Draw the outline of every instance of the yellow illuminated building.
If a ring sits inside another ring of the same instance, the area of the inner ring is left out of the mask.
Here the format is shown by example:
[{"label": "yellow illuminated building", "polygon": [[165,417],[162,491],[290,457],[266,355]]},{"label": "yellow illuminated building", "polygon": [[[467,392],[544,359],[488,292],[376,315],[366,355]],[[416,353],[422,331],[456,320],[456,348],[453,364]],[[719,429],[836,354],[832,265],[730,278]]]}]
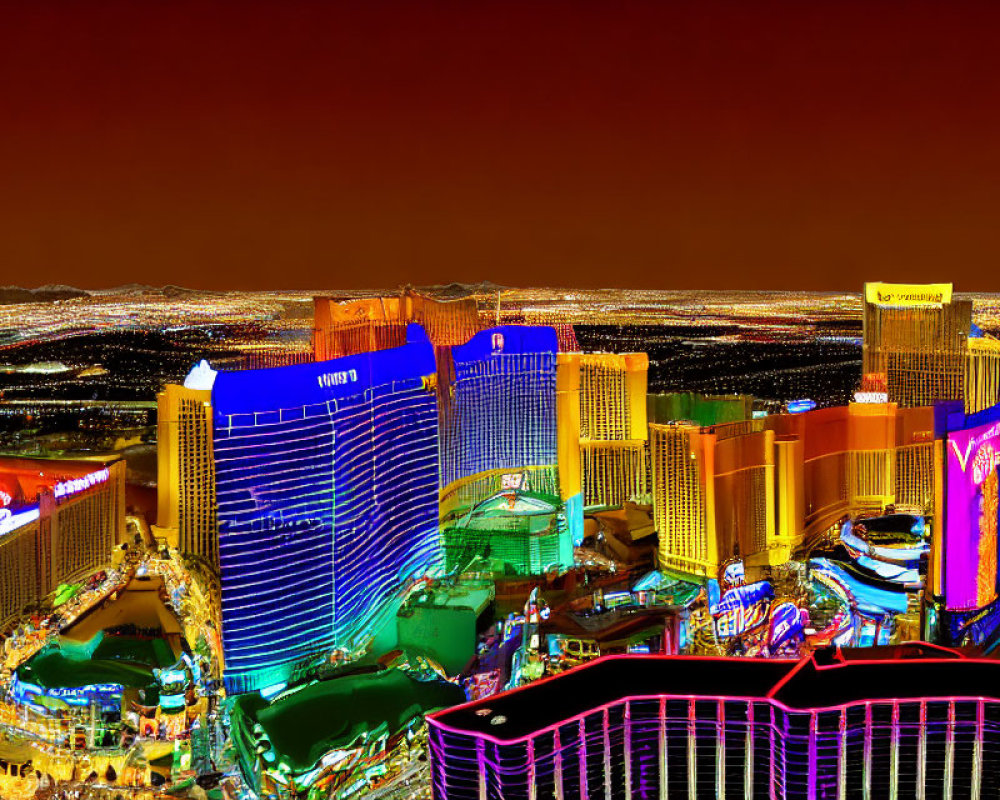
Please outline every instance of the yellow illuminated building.
[{"label": "yellow illuminated building", "polygon": [[721,560],[711,512],[714,506],[714,482],[707,479],[713,472],[712,465],[704,463],[712,456],[712,442],[706,438],[711,435],[708,430],[688,425],[650,425],[650,440],[654,510],[654,524],[659,537],[659,567],[705,577],[714,577]]},{"label": "yellow illuminated building", "polygon": [[865,287],[863,326],[863,370],[866,376],[884,376],[888,399],[902,407],[926,406],[937,400],[963,400],[965,396],[967,344],[972,322],[972,301],[953,299],[951,284],[908,285],[898,284],[868,283]]},{"label": "yellow illuminated building", "polygon": [[660,567],[702,577],[715,577],[721,563],[735,554],[747,556],[765,553],[781,544],[776,537],[775,474],[774,432],[765,430],[762,421],[733,423],[704,428],[682,423],[650,426],[650,438],[655,526],[659,535]]},{"label": "yellow illuminated building", "polygon": [[0,627],[6,629],[17,623],[20,613],[28,606],[36,603],[48,593],[49,582],[42,573],[39,550],[45,543],[40,540],[38,523],[33,523],[0,539],[0,573],[2,580],[0,587]]},{"label": "yellow illuminated building", "polygon": [[969,339],[965,362],[965,413],[970,414],[984,410],[1000,403],[1000,341],[992,338],[978,337]]},{"label": "yellow illuminated building", "polygon": [[585,507],[618,507],[648,492],[647,440],[619,441],[584,441],[579,442],[583,500]]},{"label": "yellow illuminated building", "polygon": [[125,541],[125,461],[117,458],[53,459],[0,457],[0,497],[5,513],[0,516],[0,629],[14,624],[26,606],[37,604],[60,585],[77,582],[100,570],[110,562],[112,547]]},{"label": "yellow illuminated building", "polygon": [[930,408],[900,409],[894,404],[856,404],[799,414],[783,414],[746,422],[703,427],[686,424],[650,425],[654,520],[660,539],[660,567],[702,577],[714,577],[722,563],[732,556],[741,556],[748,568],[785,563],[803,546],[828,531],[847,515],[881,511],[888,505],[901,505],[932,516],[935,490],[933,416]]},{"label": "yellow illuminated building", "polygon": [[889,400],[905,407],[928,405],[937,400],[962,400],[966,414],[977,413],[1000,403],[1000,340],[973,330],[971,301],[953,299],[951,284],[906,285],[870,283],[865,285],[863,352],[863,367],[866,378],[885,385]]},{"label": "yellow illuminated building", "polygon": [[[644,353],[616,354],[592,353],[588,354],[568,353],[560,355],[560,369],[578,386],[578,439],[576,443],[584,507],[621,506],[630,499],[648,492],[647,447],[648,433],[646,407],[648,356]],[[566,460],[575,457],[566,452]],[[561,455],[560,469],[564,463]]]},{"label": "yellow illuminated building", "polygon": [[617,354],[590,353],[577,355],[580,370],[581,438],[587,440],[627,440],[646,439],[646,400],[648,356],[644,353]]},{"label": "yellow illuminated building", "polygon": [[158,396],[158,502],[157,527],[170,545],[178,548],[183,553],[199,556],[214,567],[218,568],[218,546],[214,459],[212,445],[212,420],[211,391],[191,389],[178,385],[168,385]]}]

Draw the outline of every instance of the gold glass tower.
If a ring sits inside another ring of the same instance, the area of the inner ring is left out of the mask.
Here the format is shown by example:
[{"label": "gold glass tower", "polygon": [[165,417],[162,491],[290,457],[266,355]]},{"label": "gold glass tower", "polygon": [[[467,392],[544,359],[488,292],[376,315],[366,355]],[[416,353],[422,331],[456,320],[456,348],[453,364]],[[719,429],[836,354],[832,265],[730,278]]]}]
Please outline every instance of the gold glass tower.
[{"label": "gold glass tower", "polygon": [[661,567],[701,577],[715,577],[722,562],[734,555],[755,556],[785,545],[779,557],[786,554],[791,542],[776,538],[775,469],[775,435],[759,421],[732,423],[704,428],[688,424],[651,424],[650,435],[655,525],[660,538],[659,559]]},{"label": "gold glass tower", "polygon": [[340,302],[328,297],[314,297],[314,334],[313,339],[315,360],[319,361],[401,346],[406,343],[406,326],[410,323],[421,323],[435,348],[464,344],[482,328],[476,300],[472,298],[444,301],[434,299],[405,289],[399,296],[388,296]]},{"label": "gold glass tower", "polygon": [[972,301],[952,299],[952,284],[903,285],[899,284],[867,283],[865,287],[863,326],[863,370],[866,376],[884,376],[889,401],[904,407],[926,406],[937,400],[963,400],[965,395],[967,343],[971,327]]},{"label": "gold glass tower", "polygon": [[647,448],[648,436],[646,404],[648,357],[645,353],[624,354],[566,354],[566,363],[574,362],[579,372],[579,450],[584,507],[621,506],[631,498],[648,492]]},{"label": "gold glass tower", "polygon": [[198,556],[218,569],[218,542],[215,491],[215,472],[212,442],[212,420],[211,391],[191,389],[178,385],[168,385],[158,396],[158,501],[157,527],[166,535],[167,542],[184,553]]}]

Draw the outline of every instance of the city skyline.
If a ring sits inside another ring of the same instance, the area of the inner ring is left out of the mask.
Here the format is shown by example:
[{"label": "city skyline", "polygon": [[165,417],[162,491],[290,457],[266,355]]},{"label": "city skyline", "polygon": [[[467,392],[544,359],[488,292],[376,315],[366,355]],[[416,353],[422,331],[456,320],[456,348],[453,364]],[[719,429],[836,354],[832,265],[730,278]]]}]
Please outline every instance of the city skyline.
[{"label": "city skyline", "polygon": [[95,780],[89,800],[111,787],[139,786],[153,798],[188,789],[287,800],[474,798],[478,796],[664,797],[773,791],[783,799],[875,793],[992,792],[1000,586],[997,565],[1000,355],[994,300],[955,291],[956,285],[868,282],[862,294],[767,293],[739,295],[624,291],[401,289],[371,296],[130,289],[11,303],[0,399],[0,560],[6,670],[0,670],[0,723],[34,771],[0,771],[0,795],[16,797]]},{"label": "city skyline", "polygon": [[0,800],[675,800],[679,798],[976,798],[1000,796],[1000,297],[993,274],[1000,259],[999,3],[863,3],[623,3],[274,0],[150,3],[92,0],[82,4],[8,3],[0,11],[0,604]]}]

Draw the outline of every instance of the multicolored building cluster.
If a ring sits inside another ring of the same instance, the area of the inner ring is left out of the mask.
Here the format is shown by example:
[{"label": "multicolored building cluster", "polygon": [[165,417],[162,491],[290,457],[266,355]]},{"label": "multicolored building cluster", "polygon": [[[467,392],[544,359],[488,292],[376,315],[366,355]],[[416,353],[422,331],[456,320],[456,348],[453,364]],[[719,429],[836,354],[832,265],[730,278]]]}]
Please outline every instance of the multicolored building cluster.
[{"label": "multicolored building cluster", "polygon": [[[892,509],[921,516],[938,539],[957,535],[942,515],[949,493],[944,470],[956,471],[944,454],[961,432],[943,429],[931,402],[968,401],[964,371],[975,335],[969,303],[953,299],[950,285],[915,287],[869,283],[865,293],[864,376],[855,404],[751,417],[748,398],[729,398],[718,415],[698,424],[694,398],[652,396],[647,412],[646,356],[562,352],[553,328],[518,325],[487,327],[491,310],[479,310],[475,300],[437,301],[407,290],[399,296],[342,302],[316,298],[315,363],[218,375],[212,389],[168,387],[161,399],[161,528],[175,531],[179,548],[215,562],[215,541],[222,555],[223,603],[230,676],[265,658],[275,627],[261,635],[250,598],[235,595],[238,565],[267,552],[277,559],[264,596],[303,592],[301,604],[320,609],[282,633],[294,645],[286,665],[351,639],[375,619],[380,602],[404,585],[403,576],[437,567],[456,573],[471,569],[526,575],[572,568],[572,545],[583,541],[584,515],[642,500],[651,504],[658,569],[697,580],[713,579],[733,560],[740,561],[750,583],[800,556],[847,520]],[[377,592],[358,593],[371,562],[363,541],[396,542]],[[317,570],[331,558],[335,567],[313,582],[298,564],[295,579],[281,571],[283,546],[298,555],[315,550]],[[983,588],[944,606],[985,608],[996,596]],[[947,595],[939,547],[930,571],[934,598]],[[391,498],[403,510],[383,531],[373,517]],[[259,680],[277,684],[281,670]],[[989,561],[987,547],[970,554]]]},{"label": "multicolored building cluster", "polygon": [[[472,710],[435,716],[431,739],[437,797],[585,795],[670,797],[676,791],[754,794],[770,780],[781,797],[837,796],[888,773],[900,788],[911,778],[866,750],[886,713],[891,743],[919,719],[942,716],[943,740],[927,726],[923,770],[932,751],[958,766],[959,756],[946,737],[963,735],[967,715],[992,713],[983,699],[889,695],[874,709],[869,688],[822,707],[791,698],[792,686],[812,681],[824,690],[862,673],[890,681],[891,666],[777,662],[830,646],[877,645],[918,637],[990,650],[1000,636],[997,528],[1000,412],[995,409],[994,341],[977,333],[968,302],[952,298],[951,286],[866,286],[862,369],[854,403],[822,409],[805,400],[774,410],[745,396],[649,395],[646,354],[574,353],[575,338],[547,326],[502,323],[473,300],[437,301],[415,294],[343,302],[317,297],[313,362],[260,370],[194,374],[188,387],[168,387],[161,397],[161,529],[177,548],[219,566],[226,689],[272,696],[310,679],[324,663],[398,645],[428,620],[462,616],[462,635],[438,650],[475,698],[530,682],[608,652],[693,652],[772,657],[766,662],[624,660],[580,671],[574,696],[589,695],[598,671],[617,671],[627,684],[643,670],[720,674],[754,685],[725,697],[707,687],[665,693],[654,685],[509,736],[508,715],[486,699]],[[927,671],[986,674],[986,662],[953,663],[954,654],[921,653]],[[491,583],[482,605],[457,608],[445,596],[471,580]],[[925,793],[942,783],[928,771],[916,781]],[[494,623],[486,640],[478,622],[490,612]],[[544,596],[566,598],[550,610]]]}]

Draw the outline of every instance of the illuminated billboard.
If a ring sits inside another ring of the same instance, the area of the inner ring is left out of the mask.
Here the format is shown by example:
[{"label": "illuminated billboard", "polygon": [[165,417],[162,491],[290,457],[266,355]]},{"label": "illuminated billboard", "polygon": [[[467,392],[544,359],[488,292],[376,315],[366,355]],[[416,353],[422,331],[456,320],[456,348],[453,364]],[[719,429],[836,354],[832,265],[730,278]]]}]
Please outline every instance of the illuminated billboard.
[{"label": "illuminated billboard", "polygon": [[947,495],[943,560],[943,586],[946,610],[970,610],[984,607],[995,599],[997,579],[997,480],[996,467],[1000,453],[1000,421],[947,433],[945,461]]},{"label": "illuminated billboard", "polygon": [[894,284],[878,282],[870,282],[865,284],[865,293],[867,302],[875,305],[897,307],[938,307],[951,302],[953,289],[952,284]]}]

